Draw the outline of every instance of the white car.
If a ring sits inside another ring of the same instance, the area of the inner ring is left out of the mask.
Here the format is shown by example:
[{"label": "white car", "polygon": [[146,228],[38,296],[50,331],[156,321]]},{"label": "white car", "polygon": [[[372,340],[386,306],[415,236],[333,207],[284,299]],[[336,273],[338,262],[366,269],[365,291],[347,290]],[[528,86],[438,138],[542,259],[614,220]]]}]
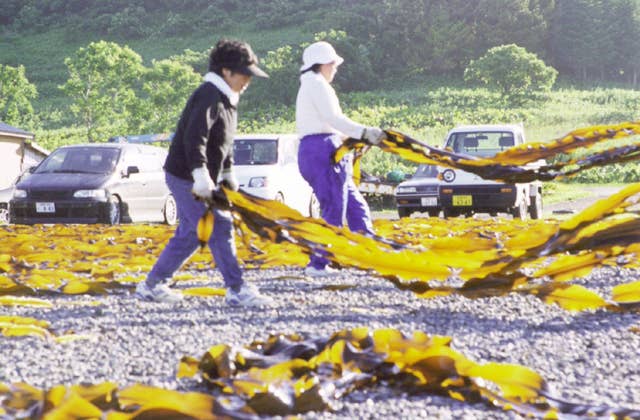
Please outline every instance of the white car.
[{"label": "white car", "polygon": [[[508,184],[484,179],[477,175],[459,170],[439,168],[440,172],[439,177],[442,181],[439,191],[439,203],[445,217],[454,217],[462,214],[467,215],[483,212],[494,214],[501,212],[506,212],[512,214],[514,218],[525,219],[528,213],[532,219],[539,219],[542,215],[542,184],[538,181],[530,183]],[[505,125],[480,125],[460,126],[453,129],[447,134],[444,146],[458,153],[481,157],[490,157],[513,146],[525,143],[524,129],[521,125],[507,124]]]},{"label": "white car", "polygon": [[299,138],[294,134],[256,134],[254,135],[239,135],[234,140],[234,170],[238,179],[241,189],[249,193],[266,199],[279,201],[296,210],[305,216],[320,217],[319,204],[309,185],[303,178],[298,169],[298,154]]}]

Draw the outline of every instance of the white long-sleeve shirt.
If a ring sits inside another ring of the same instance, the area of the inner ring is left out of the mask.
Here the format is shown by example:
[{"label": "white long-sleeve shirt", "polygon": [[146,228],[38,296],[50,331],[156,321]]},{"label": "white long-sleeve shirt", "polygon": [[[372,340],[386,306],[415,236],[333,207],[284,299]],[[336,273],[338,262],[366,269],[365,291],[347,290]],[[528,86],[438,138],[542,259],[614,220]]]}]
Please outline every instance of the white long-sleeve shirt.
[{"label": "white long-sleeve shirt", "polygon": [[331,133],[336,133],[359,139],[366,127],[353,121],[344,115],[341,109],[338,98],[333,88],[321,74],[310,71],[301,75],[300,79],[301,83],[296,102],[296,125],[299,138],[310,134]]}]

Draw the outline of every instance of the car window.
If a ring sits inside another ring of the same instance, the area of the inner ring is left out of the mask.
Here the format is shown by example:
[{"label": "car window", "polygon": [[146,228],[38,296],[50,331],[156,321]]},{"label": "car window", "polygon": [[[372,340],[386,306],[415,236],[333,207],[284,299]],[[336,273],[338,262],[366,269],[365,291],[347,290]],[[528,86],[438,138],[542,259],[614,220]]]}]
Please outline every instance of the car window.
[{"label": "car window", "polygon": [[112,173],[117,163],[120,150],[112,148],[84,147],[66,148],[55,150],[33,173]]},{"label": "car window", "polygon": [[447,142],[446,147],[453,149],[456,152],[481,157],[487,157],[492,156],[514,145],[515,140],[512,132],[502,131],[496,131],[492,132],[476,132],[452,133]]},{"label": "car window", "polygon": [[240,139],[242,140],[234,140],[234,161],[235,165],[259,165],[276,164],[278,161],[278,145],[277,140]]},{"label": "car window", "polygon": [[419,165],[416,171],[413,176],[414,177],[436,178],[437,177],[439,172],[437,166],[433,165],[430,165],[422,164],[420,165]]},{"label": "car window", "polygon": [[141,173],[142,172],[159,172],[163,171],[163,167],[165,160],[165,155],[160,153],[154,152],[141,152],[137,157],[138,164],[137,165]]}]

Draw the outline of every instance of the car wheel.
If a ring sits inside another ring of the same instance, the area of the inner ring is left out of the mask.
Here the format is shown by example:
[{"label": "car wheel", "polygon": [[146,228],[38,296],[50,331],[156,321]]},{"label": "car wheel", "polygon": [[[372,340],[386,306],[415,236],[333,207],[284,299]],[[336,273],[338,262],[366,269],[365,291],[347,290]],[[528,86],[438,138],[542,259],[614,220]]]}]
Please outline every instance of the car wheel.
[{"label": "car wheel", "polygon": [[275,197],[274,200],[280,203],[283,203],[284,205],[284,197],[282,193],[280,192],[278,192]]},{"label": "car wheel", "polygon": [[459,211],[448,208],[444,208],[443,211],[443,216],[445,219],[448,218],[458,217],[460,215]]},{"label": "car wheel", "polygon": [[320,218],[321,216],[320,204],[317,198],[314,193],[312,193],[310,198],[309,209],[309,216],[313,218]]},{"label": "car wheel", "polygon": [[3,208],[1,209],[0,210],[0,225],[7,224],[11,223],[10,222],[9,208]]},{"label": "car wheel", "polygon": [[532,198],[532,202],[530,206],[529,207],[529,213],[532,220],[540,219],[542,216],[543,207],[541,194],[540,196],[539,192],[535,197]]},{"label": "car wheel", "polygon": [[122,211],[121,213],[122,206],[119,197],[115,195],[111,195],[109,199],[108,207],[107,212],[106,223],[112,225],[117,225],[121,223]]},{"label": "car wheel", "polygon": [[440,212],[439,209],[431,209],[433,210],[428,210],[428,213],[430,217],[438,217]]},{"label": "car wheel", "polygon": [[412,212],[411,211],[410,209],[406,208],[399,207],[398,210],[398,214],[400,218],[405,218],[410,216]]},{"label": "car wheel", "polygon": [[164,223],[171,226],[176,224],[177,220],[177,207],[175,199],[173,195],[169,194],[166,199],[163,207],[163,211]]},{"label": "car wheel", "polygon": [[512,214],[515,220],[516,219],[525,220],[527,215],[527,210],[528,210],[526,202],[524,198],[520,200],[520,201],[512,210]]}]

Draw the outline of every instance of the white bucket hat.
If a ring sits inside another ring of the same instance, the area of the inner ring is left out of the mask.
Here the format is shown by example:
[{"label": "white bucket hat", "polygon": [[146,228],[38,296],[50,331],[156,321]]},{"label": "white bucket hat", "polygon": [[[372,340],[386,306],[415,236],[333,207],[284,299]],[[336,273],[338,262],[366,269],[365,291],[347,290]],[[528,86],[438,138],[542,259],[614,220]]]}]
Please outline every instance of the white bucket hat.
[{"label": "white bucket hat", "polygon": [[326,64],[334,62],[338,65],[342,64],[344,60],[341,56],[338,55],[332,45],[324,41],[319,41],[308,46],[303,53],[303,64],[300,69],[301,72],[309,69],[315,64]]}]

